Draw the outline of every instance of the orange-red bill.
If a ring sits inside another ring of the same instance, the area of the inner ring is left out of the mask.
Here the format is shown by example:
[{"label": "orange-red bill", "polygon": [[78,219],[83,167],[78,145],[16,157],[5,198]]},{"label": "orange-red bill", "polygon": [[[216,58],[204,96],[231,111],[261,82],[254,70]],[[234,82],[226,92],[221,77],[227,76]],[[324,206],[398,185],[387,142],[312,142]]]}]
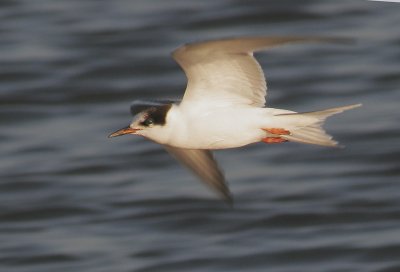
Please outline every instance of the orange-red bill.
[{"label": "orange-red bill", "polygon": [[128,127],[123,128],[116,131],[112,133],[108,136],[110,138],[120,136],[127,134],[136,134],[134,133],[140,129],[135,129],[128,126]]}]

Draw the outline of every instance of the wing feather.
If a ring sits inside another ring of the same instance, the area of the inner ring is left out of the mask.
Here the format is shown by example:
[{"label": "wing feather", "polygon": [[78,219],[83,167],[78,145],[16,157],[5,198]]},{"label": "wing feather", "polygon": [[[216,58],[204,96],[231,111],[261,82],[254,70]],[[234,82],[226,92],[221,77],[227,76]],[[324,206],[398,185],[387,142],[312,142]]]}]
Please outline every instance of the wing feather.
[{"label": "wing feather", "polygon": [[348,39],[338,38],[308,37],[249,37],[241,38],[209,41],[198,43],[188,44],[180,47],[173,52],[173,57],[183,69],[188,79],[187,87],[182,102],[182,106],[186,103],[193,105],[194,102],[209,101],[213,101],[218,100],[219,103],[240,104],[250,105],[260,107],[264,107],[267,87],[264,74],[258,62],[253,56],[254,52],[289,43],[310,41],[319,42],[348,42]]},{"label": "wing feather", "polygon": [[232,203],[232,197],[231,195],[223,174],[219,167],[210,150],[189,149],[185,149],[168,146],[164,146],[166,150],[181,163],[191,170],[195,174],[204,182],[208,185],[220,195],[224,199],[229,203]]}]

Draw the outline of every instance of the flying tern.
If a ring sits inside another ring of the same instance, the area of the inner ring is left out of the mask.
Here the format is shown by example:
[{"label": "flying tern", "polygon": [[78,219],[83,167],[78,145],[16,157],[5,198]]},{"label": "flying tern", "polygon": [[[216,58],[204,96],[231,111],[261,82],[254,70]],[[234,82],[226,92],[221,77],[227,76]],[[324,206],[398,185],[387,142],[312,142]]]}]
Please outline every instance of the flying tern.
[{"label": "flying tern", "polygon": [[184,71],[188,80],[187,87],[181,102],[153,102],[137,101],[132,105],[131,110],[134,117],[130,125],[111,133],[109,137],[121,136],[127,134],[140,135],[164,146],[167,151],[219,194],[225,201],[232,202],[232,197],[222,172],[212,154],[212,150],[235,148],[258,142],[271,143],[295,142],[327,146],[337,146],[337,142],[323,130],[322,125],[325,119],[332,115],[361,106],[357,104],[316,111],[298,113],[288,110],[266,107],[265,100],[267,87],[265,77],[260,65],[254,57],[253,53],[288,43],[305,42],[343,42],[342,38],[312,37],[243,37],[239,38],[214,40],[183,45],[171,54]]}]

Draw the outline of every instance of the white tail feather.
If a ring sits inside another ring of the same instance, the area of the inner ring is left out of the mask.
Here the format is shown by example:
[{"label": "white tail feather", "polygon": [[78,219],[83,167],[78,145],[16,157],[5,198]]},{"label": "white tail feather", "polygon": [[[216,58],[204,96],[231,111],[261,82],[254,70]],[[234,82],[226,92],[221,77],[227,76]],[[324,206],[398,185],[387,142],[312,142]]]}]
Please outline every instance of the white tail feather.
[{"label": "white tail feather", "polygon": [[291,135],[282,135],[280,137],[290,141],[311,144],[326,146],[337,146],[338,143],[331,138],[333,137],[326,133],[322,127],[324,120],[328,117],[342,112],[348,110],[361,106],[361,104],[355,104],[347,106],[328,109],[320,111],[308,112],[300,113],[296,113],[280,114],[275,117],[284,117],[286,121],[290,124],[290,128],[288,127]]}]

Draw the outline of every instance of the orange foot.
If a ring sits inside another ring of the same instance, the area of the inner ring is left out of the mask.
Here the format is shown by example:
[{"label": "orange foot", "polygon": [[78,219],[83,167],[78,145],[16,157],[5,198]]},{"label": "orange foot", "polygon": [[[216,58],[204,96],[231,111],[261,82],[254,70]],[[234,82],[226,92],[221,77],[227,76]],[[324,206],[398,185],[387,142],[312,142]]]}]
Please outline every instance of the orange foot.
[{"label": "orange foot", "polygon": [[280,143],[287,142],[287,140],[279,137],[265,137],[267,138],[263,138],[262,141],[262,142],[270,144],[275,143]]},{"label": "orange foot", "polygon": [[282,128],[264,128],[263,130],[268,132],[272,134],[281,135],[289,135],[290,133],[291,132]]},{"label": "orange foot", "polygon": [[[263,130],[271,134],[278,135],[290,135],[290,131],[287,130],[282,128],[264,128]],[[285,142],[289,141],[280,137],[267,137],[262,139],[262,142],[267,143],[279,143]]]}]

